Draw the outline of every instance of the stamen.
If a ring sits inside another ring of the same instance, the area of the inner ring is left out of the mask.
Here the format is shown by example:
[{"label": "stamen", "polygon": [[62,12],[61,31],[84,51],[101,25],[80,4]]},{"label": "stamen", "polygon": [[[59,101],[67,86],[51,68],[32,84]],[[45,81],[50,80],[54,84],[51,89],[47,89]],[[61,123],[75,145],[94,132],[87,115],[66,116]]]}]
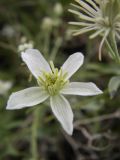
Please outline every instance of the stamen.
[{"label": "stamen", "polygon": [[54,74],[55,70],[55,69],[53,61],[50,61],[50,66]]},{"label": "stamen", "polygon": [[59,71],[58,69],[54,67],[54,65],[52,61],[50,61],[50,65],[52,72],[52,74],[50,71],[50,73],[43,71],[42,74],[43,72],[43,76],[38,78],[38,83],[41,87],[41,84],[47,92],[52,96],[58,94],[61,89],[68,83],[68,80],[66,80],[67,73],[63,73],[61,68]]}]

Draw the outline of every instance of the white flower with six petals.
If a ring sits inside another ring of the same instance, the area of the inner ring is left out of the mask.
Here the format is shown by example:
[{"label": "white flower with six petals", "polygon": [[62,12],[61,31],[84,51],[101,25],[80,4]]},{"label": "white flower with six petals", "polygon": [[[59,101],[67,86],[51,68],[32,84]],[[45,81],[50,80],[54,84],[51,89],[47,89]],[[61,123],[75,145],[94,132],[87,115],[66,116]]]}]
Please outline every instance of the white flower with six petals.
[{"label": "white flower with six petals", "polygon": [[9,99],[7,105],[7,109],[20,109],[26,107],[30,107],[37,104],[41,103],[47,99],[50,98],[50,103],[52,111],[66,132],[70,135],[72,135],[73,131],[73,114],[72,110],[68,101],[63,95],[74,95],[89,96],[101,94],[102,92],[95,84],[90,82],[86,83],[82,82],[70,82],[69,79],[80,67],[83,64],[84,58],[83,54],[78,52],[73,54],[70,56],[68,58],[62,66],[60,70],[54,67],[54,66],[53,62],[50,62],[50,66],[39,51],[35,49],[28,49],[24,52],[22,52],[22,58],[23,60],[27,65],[29,69],[37,80],[39,86],[37,87],[33,87],[22,90],[12,94]]}]

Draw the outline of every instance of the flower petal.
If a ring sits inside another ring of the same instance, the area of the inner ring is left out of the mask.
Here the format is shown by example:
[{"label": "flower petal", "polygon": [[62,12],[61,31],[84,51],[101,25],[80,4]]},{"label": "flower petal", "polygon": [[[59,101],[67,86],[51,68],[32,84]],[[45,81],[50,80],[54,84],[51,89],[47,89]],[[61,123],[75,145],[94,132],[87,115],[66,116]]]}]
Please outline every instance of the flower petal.
[{"label": "flower petal", "polygon": [[15,109],[19,109],[32,106],[35,105],[36,105],[46,100],[49,96],[47,93],[48,92],[46,92],[39,87],[32,87],[30,88],[29,88],[13,93],[10,97],[8,101],[7,106],[6,108],[10,110]]},{"label": "flower petal", "polygon": [[42,75],[42,71],[51,72],[50,66],[49,66],[48,62],[47,62],[39,51],[35,49],[28,49],[24,52],[22,52],[22,58],[23,60],[27,65],[29,69],[36,78],[40,77]]},{"label": "flower petal", "polygon": [[97,95],[102,93],[102,92],[94,83],[90,82],[86,83],[82,82],[72,82],[70,83],[66,86],[66,87],[61,90],[61,93],[64,94],[75,95],[88,96]]},{"label": "flower petal", "polygon": [[51,107],[54,114],[58,120],[61,124],[65,131],[70,135],[72,135],[73,131],[73,113],[70,106],[69,102],[65,99],[66,98],[60,95],[56,95],[58,96],[54,96],[50,98]]},{"label": "flower petal", "polygon": [[62,70],[65,74],[67,72],[66,80],[67,79],[69,79],[79,68],[83,63],[84,59],[84,57],[82,53],[78,52],[76,53],[75,53],[68,57],[68,58],[65,62],[62,67]]}]

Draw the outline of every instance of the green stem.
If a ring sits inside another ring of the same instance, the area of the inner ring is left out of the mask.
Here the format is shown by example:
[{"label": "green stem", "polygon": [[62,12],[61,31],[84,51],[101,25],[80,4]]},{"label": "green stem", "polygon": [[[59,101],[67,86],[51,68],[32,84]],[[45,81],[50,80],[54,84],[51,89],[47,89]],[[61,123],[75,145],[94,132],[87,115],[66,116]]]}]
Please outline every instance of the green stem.
[{"label": "green stem", "polygon": [[60,37],[58,37],[55,44],[53,48],[50,56],[50,60],[54,61],[60,47],[62,43],[62,38]]},{"label": "green stem", "polygon": [[31,130],[32,130],[31,141],[31,146],[32,160],[38,160],[38,156],[37,145],[37,133],[38,127],[39,117],[39,113],[38,109],[40,108],[36,108],[33,112],[33,120]]},{"label": "green stem", "polygon": [[[86,62],[89,62],[93,55],[93,48],[92,44],[95,44],[94,43],[95,42],[88,40],[86,46],[86,50],[87,58]],[[93,43],[92,43],[92,42],[93,42]]]},{"label": "green stem", "polygon": [[105,43],[106,42],[107,49],[108,47],[108,52],[111,58],[114,59],[115,59],[115,54],[109,43],[107,39],[106,39]]},{"label": "green stem", "polygon": [[45,33],[44,42],[44,47],[43,52],[46,58],[48,59],[49,55],[49,51],[50,47],[49,49],[50,45],[50,37],[51,31],[49,31]]},{"label": "green stem", "polygon": [[110,36],[111,45],[115,54],[116,61],[119,63],[120,63],[120,56],[118,51],[117,44],[115,37],[114,33],[113,35],[112,33]]}]

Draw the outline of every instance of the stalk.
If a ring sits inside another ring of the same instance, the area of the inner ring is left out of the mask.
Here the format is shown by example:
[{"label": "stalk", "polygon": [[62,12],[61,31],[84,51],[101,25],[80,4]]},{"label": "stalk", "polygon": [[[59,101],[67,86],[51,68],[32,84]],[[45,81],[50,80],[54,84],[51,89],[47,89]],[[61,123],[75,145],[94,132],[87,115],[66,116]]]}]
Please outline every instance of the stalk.
[{"label": "stalk", "polygon": [[38,126],[39,122],[38,124],[39,120],[39,108],[37,107],[33,112],[33,120],[31,128],[31,134],[32,132],[31,139],[31,148],[32,160],[38,160],[38,156],[37,143],[37,136]]}]

